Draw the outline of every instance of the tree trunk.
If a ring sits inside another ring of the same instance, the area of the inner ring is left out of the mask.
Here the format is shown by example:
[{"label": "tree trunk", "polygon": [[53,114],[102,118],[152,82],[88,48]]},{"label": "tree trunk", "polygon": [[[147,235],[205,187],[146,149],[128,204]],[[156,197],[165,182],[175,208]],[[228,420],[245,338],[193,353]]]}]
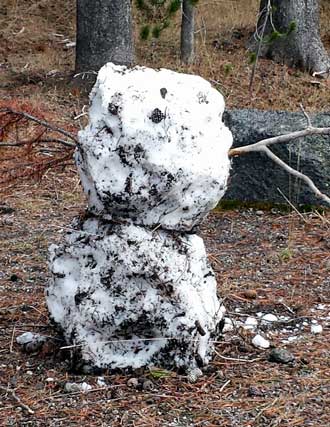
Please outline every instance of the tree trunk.
[{"label": "tree trunk", "polygon": [[[319,0],[271,0],[271,15],[273,26],[270,19],[268,19],[264,36],[264,43],[261,50],[261,55],[277,61],[282,62],[292,67],[296,67],[309,72],[326,72],[329,67],[329,58],[320,38],[319,23],[320,19],[319,14]],[[260,7],[260,16],[258,24],[259,32],[262,27],[267,14],[267,7],[269,0],[261,0]],[[276,32],[283,34],[273,40],[269,39],[274,33],[274,27]],[[285,35],[290,28],[295,28],[289,34]]]},{"label": "tree trunk", "polygon": [[181,36],[181,59],[185,64],[189,64],[193,62],[194,58],[194,6],[190,0],[183,0],[182,5],[182,13]]},{"label": "tree trunk", "polygon": [[110,62],[123,65],[131,65],[134,57],[132,33],[131,12],[131,0],[77,0],[77,25],[76,48],[76,62],[75,69],[76,73],[91,71],[98,71],[105,63]]}]

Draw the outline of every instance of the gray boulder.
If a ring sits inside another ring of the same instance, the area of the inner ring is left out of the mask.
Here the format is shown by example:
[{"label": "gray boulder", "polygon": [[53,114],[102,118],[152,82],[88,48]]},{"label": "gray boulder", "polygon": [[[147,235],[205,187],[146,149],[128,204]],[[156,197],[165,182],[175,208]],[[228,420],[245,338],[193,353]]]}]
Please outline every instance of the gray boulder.
[{"label": "gray boulder", "polygon": [[[249,201],[253,202],[263,201],[286,204],[285,198],[281,195],[281,191],[294,205],[321,205],[320,201],[310,190],[305,183],[289,174],[273,162],[264,153],[250,153],[233,159],[231,173],[224,199],[229,200]],[[303,114],[281,111],[264,111],[243,109],[226,111],[223,118],[226,125],[232,132],[234,139],[233,147],[245,146],[266,139],[306,128],[306,120]],[[271,148],[275,154],[292,167],[299,170],[311,178],[315,184],[321,191],[330,196],[330,136],[309,136],[287,144],[276,144]],[[310,116],[314,127],[330,127],[330,112]]]}]

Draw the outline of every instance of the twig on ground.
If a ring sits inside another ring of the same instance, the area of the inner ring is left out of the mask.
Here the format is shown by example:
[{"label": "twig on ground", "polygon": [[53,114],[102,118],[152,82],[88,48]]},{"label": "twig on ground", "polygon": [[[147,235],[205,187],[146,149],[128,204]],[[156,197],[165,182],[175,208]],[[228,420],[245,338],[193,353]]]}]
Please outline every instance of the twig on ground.
[{"label": "twig on ground", "polygon": [[231,381],[232,380],[227,380],[221,387],[219,390],[219,393],[221,393]]},{"label": "twig on ground", "polygon": [[277,189],[281,195],[292,209],[293,209],[300,218],[306,223],[308,222],[301,213],[285,195],[281,190],[282,189],[278,188]]},{"label": "twig on ground", "polygon": [[14,325],[12,332],[12,334],[11,339],[9,352],[12,353],[13,351],[13,347],[15,332],[15,327]]},{"label": "twig on ground", "polygon": [[94,71],[83,71],[85,72],[78,73],[73,76],[73,78],[76,78],[81,76],[83,80],[86,77],[84,76],[90,74],[95,75],[99,74],[98,73]]},{"label": "twig on ground", "polygon": [[269,404],[265,406],[259,411],[254,420],[255,421],[261,416],[263,412],[264,412],[276,404],[279,399],[278,397],[276,398]]},{"label": "twig on ground", "polygon": [[294,315],[296,314],[288,305],[283,302],[280,302],[280,304],[284,306],[290,313]]},{"label": "twig on ground", "polygon": [[76,144],[75,143],[71,143],[67,141],[57,138],[42,138],[44,139],[40,139],[38,142],[42,143],[46,142],[47,143],[56,142],[54,143],[59,143],[67,147],[72,148],[70,147],[75,148],[76,146]]},{"label": "twig on ground", "polygon": [[247,359],[237,358],[233,358],[221,355],[220,353],[215,350],[214,350],[217,356],[222,359],[224,360],[237,362],[244,363],[251,363],[262,360],[262,358]]},{"label": "twig on ground", "polygon": [[2,391],[10,395],[12,399],[16,401],[16,402],[19,406],[30,414],[32,414],[31,415],[35,413],[30,407],[22,402],[20,398],[16,395],[15,390],[0,385],[0,391]]},{"label": "twig on ground", "polygon": [[315,77],[321,76],[321,77],[327,74],[329,75],[330,71],[330,69],[328,66],[326,70],[323,70],[319,72],[313,72],[312,76]]}]

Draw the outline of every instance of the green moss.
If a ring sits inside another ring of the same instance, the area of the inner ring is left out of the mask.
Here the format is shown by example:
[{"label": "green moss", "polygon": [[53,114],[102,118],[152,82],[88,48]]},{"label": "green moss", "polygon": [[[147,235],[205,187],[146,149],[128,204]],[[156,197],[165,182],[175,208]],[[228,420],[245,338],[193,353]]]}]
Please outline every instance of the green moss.
[{"label": "green moss", "polygon": [[[256,202],[258,201],[251,201],[229,200],[221,200],[218,204],[214,210],[224,211],[229,210],[256,209],[255,210],[271,211],[273,209],[277,210],[281,213],[287,213],[293,210],[291,206],[287,204],[278,204],[270,202],[264,201]],[[308,205],[301,205],[296,207],[299,212],[306,213],[317,212],[323,214],[330,211],[330,209],[322,206]]]},{"label": "green moss", "polygon": [[269,211],[274,208],[275,208],[282,212],[289,212],[290,208],[288,205],[276,204],[268,202],[245,201],[235,200],[221,200],[216,207],[215,210],[230,210],[253,209],[260,210]]},{"label": "green moss", "polygon": [[282,249],[279,254],[279,259],[283,262],[287,262],[291,260],[294,254],[293,253],[292,249],[289,247]]}]

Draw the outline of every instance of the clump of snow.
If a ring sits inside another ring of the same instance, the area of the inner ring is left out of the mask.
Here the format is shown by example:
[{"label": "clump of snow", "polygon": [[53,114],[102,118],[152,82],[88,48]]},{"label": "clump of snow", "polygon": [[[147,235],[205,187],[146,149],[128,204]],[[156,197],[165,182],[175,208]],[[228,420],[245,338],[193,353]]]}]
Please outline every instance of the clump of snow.
[{"label": "clump of snow", "polygon": [[244,329],[251,330],[255,329],[258,325],[258,321],[255,317],[249,316],[245,321],[243,327]]},{"label": "clump of snow", "polygon": [[29,332],[25,332],[17,337],[16,340],[17,343],[22,346],[25,352],[30,353],[35,352],[41,349],[41,348],[47,340],[47,337],[36,333]]},{"label": "clump of snow", "polygon": [[98,377],[97,381],[97,385],[100,387],[107,387],[107,383],[105,381],[104,377]]},{"label": "clump of snow", "polygon": [[270,347],[270,342],[259,334],[258,334],[252,339],[252,343],[255,347],[263,349],[266,349]]},{"label": "clump of snow", "polygon": [[90,218],[81,224],[81,229],[69,234],[64,246],[51,246],[51,268],[53,279],[47,290],[47,304],[53,320],[60,325],[68,342],[74,342],[76,351],[86,363],[99,367],[123,368],[128,367],[136,368],[150,364],[156,364],[173,367],[196,367],[209,361],[213,348],[210,342],[216,333],[224,311],[216,295],[216,279],[208,263],[203,242],[197,235],[175,233],[163,230],[152,231],[132,224],[116,224],[95,218]]},{"label": "clump of snow", "polygon": [[263,315],[261,318],[262,321],[267,322],[276,322],[278,321],[278,317],[275,315],[271,313],[266,313],[268,314]]},{"label": "clump of snow", "polygon": [[85,382],[80,383],[66,382],[64,386],[64,391],[68,393],[74,393],[79,392],[86,393],[92,389],[92,386],[89,384]]},{"label": "clump of snow", "polygon": [[88,197],[89,207],[95,214],[119,219],[130,218],[136,225],[155,226],[160,225],[164,228],[185,231],[199,223],[218,202],[225,192],[230,163],[227,155],[232,142],[232,135],[222,122],[224,103],[223,96],[201,77],[179,73],[164,69],[158,70],[142,67],[130,69],[109,63],[101,69],[91,95],[90,121],[88,126],[79,133],[79,144],[76,155],[76,160],[83,186]]},{"label": "clump of snow", "polygon": [[235,327],[235,325],[231,318],[225,317],[224,320],[224,325],[222,329],[222,333],[225,333],[233,331]]},{"label": "clump of snow", "polygon": [[23,345],[39,339],[39,334],[35,334],[31,332],[26,332],[20,335],[16,338],[16,342],[21,345]]},{"label": "clump of snow", "polygon": [[322,325],[318,324],[312,324],[311,327],[311,331],[313,334],[317,334],[322,333],[323,329]]},{"label": "clump of snow", "polygon": [[190,383],[194,383],[197,382],[198,379],[203,376],[203,373],[200,368],[194,368],[189,370],[188,371],[187,376],[188,380]]}]

